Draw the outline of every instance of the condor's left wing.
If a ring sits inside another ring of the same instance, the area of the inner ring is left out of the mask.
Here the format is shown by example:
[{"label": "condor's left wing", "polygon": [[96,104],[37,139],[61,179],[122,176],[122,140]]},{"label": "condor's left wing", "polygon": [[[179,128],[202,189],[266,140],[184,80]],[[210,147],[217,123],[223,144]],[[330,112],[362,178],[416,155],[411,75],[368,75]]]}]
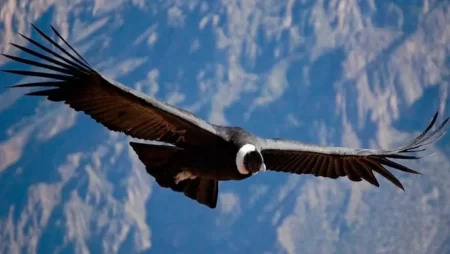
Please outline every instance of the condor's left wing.
[{"label": "condor's left wing", "polygon": [[360,181],[363,179],[379,188],[379,184],[373,172],[376,172],[384,177],[400,188],[404,190],[403,186],[398,179],[384,167],[390,167],[402,171],[417,174],[419,173],[399,163],[393,161],[392,159],[408,160],[419,159],[419,157],[408,154],[425,150],[422,147],[438,140],[445,134],[444,130],[450,118],[445,119],[435,130],[431,130],[437,119],[438,113],[436,113],[431,122],[425,131],[408,144],[399,148],[387,150],[357,149],[342,147],[333,147],[305,144],[291,140],[275,139],[260,139],[260,147],[267,169],[276,171],[293,173],[298,174],[308,174],[337,179],[335,178],[346,176],[352,181]]}]

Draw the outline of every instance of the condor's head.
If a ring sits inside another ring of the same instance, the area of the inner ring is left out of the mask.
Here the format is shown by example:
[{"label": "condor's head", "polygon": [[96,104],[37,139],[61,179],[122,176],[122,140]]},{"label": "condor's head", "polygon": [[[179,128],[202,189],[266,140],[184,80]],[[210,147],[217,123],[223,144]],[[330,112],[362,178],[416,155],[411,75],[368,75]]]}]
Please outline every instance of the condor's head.
[{"label": "condor's head", "polygon": [[266,169],[262,155],[254,145],[250,144],[244,144],[238,151],[236,158],[236,162],[237,168],[240,173],[245,175],[250,174],[255,174],[260,171],[265,171]]}]

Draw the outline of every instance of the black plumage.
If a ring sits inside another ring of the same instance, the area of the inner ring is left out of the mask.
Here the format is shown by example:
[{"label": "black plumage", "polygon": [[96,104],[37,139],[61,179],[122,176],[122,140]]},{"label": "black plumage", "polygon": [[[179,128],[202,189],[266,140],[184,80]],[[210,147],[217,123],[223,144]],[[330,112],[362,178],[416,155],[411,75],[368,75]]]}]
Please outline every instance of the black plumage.
[{"label": "black plumage", "polygon": [[38,28],[33,26],[43,39],[58,49],[60,54],[39,42],[21,34],[22,37],[45,53],[11,43],[16,48],[43,61],[39,62],[25,58],[4,54],[4,56],[14,61],[46,70],[47,71],[13,70],[3,70],[4,72],[23,76],[30,76],[48,79],[43,81],[22,84],[13,86],[17,88],[29,87],[44,88],[27,94],[31,96],[41,96],[55,102],[63,102],[75,110],[83,112],[112,131],[117,131],[138,139],[163,142],[166,144],[151,144],[132,142],[130,144],[148,172],[160,186],[179,192],[211,208],[216,208],[219,181],[236,180],[243,180],[261,171],[269,170],[326,177],[334,179],[345,176],[352,181],[366,181],[378,187],[379,184],[373,172],[378,173],[400,188],[404,189],[400,181],[385,168],[388,167],[409,173],[419,173],[393,160],[412,160],[420,158],[410,153],[422,152],[425,146],[440,139],[445,133],[445,128],[449,119],[445,119],[438,127],[432,130],[438,116],[437,112],[426,130],[409,144],[399,148],[387,150],[359,149],[312,145],[290,140],[276,139],[266,139],[255,136],[239,127],[230,127],[211,124],[182,109],[173,106],[106,78],[97,71],[52,27],[53,31],[66,47],[61,46]]}]

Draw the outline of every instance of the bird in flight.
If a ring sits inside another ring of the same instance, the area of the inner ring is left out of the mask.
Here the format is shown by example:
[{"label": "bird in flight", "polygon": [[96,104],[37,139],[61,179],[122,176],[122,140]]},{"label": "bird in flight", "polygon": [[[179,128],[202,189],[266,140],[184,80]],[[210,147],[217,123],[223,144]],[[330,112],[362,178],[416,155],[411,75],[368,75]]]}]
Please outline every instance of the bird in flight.
[{"label": "bird in flight", "polygon": [[53,102],[63,102],[75,110],[83,112],[112,131],[120,132],[137,139],[152,141],[159,141],[159,143],[130,142],[131,146],[148,172],[160,186],[180,193],[210,208],[216,208],[220,181],[242,180],[266,170],[299,174],[307,174],[334,179],[346,176],[349,180],[357,182],[364,180],[375,186],[380,187],[374,172],[384,177],[398,187],[405,190],[401,183],[386,167],[414,174],[420,173],[393,160],[409,160],[421,158],[411,154],[426,150],[422,147],[440,139],[444,134],[449,118],[445,119],[437,128],[432,129],[438,117],[436,112],[428,127],[418,136],[408,144],[399,148],[383,150],[322,146],[283,139],[267,139],[256,136],[239,127],[222,126],[209,123],[184,110],[161,101],[109,79],[98,72],[51,26],[52,30],[62,42],[63,47],[37,27],[32,25],[44,41],[55,47],[59,52],[21,33],[20,35],[43,52],[13,43],[10,44],[31,56],[39,58],[40,62],[25,58],[2,54],[11,60],[32,66],[42,68],[47,71],[17,70],[2,70],[7,73],[42,78],[47,80],[12,86],[17,88],[38,87],[44,89],[28,93],[29,96],[42,96]]}]

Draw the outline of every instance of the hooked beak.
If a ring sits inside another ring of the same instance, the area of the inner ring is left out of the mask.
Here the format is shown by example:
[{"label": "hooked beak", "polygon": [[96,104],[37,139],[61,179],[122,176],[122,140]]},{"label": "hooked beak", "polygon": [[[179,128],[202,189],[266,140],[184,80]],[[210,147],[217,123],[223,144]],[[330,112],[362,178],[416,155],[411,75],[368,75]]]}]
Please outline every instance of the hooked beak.
[{"label": "hooked beak", "polygon": [[256,172],[251,175],[255,175],[259,173],[259,172],[263,172],[266,171],[266,167],[264,163],[260,166],[260,169]]},{"label": "hooked beak", "polygon": [[259,171],[263,172],[266,171],[266,165],[263,163],[260,168]]}]

